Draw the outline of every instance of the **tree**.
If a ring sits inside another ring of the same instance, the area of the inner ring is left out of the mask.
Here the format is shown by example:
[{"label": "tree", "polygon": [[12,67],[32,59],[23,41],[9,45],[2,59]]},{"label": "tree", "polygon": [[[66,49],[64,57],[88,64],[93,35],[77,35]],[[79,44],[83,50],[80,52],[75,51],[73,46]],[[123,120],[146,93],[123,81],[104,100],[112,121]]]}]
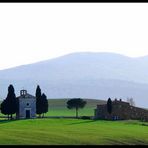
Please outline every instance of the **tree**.
[{"label": "tree", "polygon": [[41,95],[41,90],[39,85],[37,85],[36,92],[36,113],[39,114],[39,118],[41,116],[42,112],[42,102],[41,98],[42,100]]},{"label": "tree", "polygon": [[87,102],[80,98],[73,98],[75,99],[71,99],[67,101],[67,107],[68,109],[72,109],[75,108],[76,110],[76,118],[78,118],[78,110],[79,108],[83,108],[86,104]]},{"label": "tree", "polygon": [[43,93],[41,97],[42,103],[42,110],[43,116],[44,118],[44,113],[47,113],[48,111],[48,101],[46,95]]},{"label": "tree", "polygon": [[11,115],[10,119],[11,118],[12,120],[12,115],[16,113],[17,113],[18,109],[18,101],[16,97],[13,85],[9,85],[8,89],[8,93],[6,99],[2,101],[4,102],[1,103],[1,112],[6,115],[8,115],[8,119],[9,119],[9,115]]},{"label": "tree", "polygon": [[1,104],[1,113],[5,115],[8,115],[8,119],[9,121],[8,108],[7,102],[9,102],[5,100],[7,99],[4,99]]},{"label": "tree", "polygon": [[135,102],[133,98],[127,98],[127,102],[132,106],[135,106]]},{"label": "tree", "polygon": [[107,105],[107,110],[110,115],[112,111],[112,103],[111,98],[108,98]]}]

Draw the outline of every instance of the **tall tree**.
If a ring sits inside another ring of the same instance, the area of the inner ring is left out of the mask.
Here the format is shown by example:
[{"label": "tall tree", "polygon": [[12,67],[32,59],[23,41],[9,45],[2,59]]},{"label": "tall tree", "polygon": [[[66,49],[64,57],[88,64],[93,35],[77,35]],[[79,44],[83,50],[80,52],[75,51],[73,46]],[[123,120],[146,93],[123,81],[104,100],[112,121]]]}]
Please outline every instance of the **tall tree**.
[{"label": "tall tree", "polygon": [[6,100],[8,100],[9,112],[11,116],[11,120],[12,119],[12,115],[15,114],[16,114],[18,108],[17,103],[17,98],[16,97],[14,88],[12,84],[10,84],[8,88],[8,94]]},{"label": "tall tree", "polygon": [[112,102],[111,98],[108,98],[107,105],[107,110],[110,115],[112,112]]},{"label": "tall tree", "polygon": [[87,102],[80,98],[73,98],[75,99],[71,99],[67,101],[67,107],[68,109],[72,109],[75,108],[76,110],[76,118],[78,118],[78,110],[79,108],[83,108],[86,104]]},{"label": "tall tree", "polygon": [[18,102],[16,97],[14,88],[12,84],[10,84],[8,88],[8,93],[6,99],[2,102],[1,107],[1,111],[3,114],[7,114],[8,115],[8,119],[9,119],[9,115],[11,115],[10,119],[11,118],[12,120],[12,115],[16,113],[17,113],[18,109]]},{"label": "tall tree", "polygon": [[42,101],[42,110],[43,116],[44,118],[44,113],[47,113],[48,111],[48,103],[47,96],[43,93],[41,97]]},{"label": "tall tree", "polygon": [[40,115],[38,116],[41,117],[42,111],[42,101],[41,94],[41,90],[39,85],[37,85],[36,92],[36,113]]},{"label": "tall tree", "polygon": [[36,97],[37,99],[41,97],[41,90],[39,85],[37,85],[36,92]]}]

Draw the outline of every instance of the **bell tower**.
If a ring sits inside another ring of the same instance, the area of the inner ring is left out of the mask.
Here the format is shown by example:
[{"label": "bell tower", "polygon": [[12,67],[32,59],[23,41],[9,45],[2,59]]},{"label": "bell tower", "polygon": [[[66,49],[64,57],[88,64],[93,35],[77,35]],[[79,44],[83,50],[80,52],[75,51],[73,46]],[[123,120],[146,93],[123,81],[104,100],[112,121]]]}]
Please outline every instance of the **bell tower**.
[{"label": "bell tower", "polygon": [[20,96],[23,96],[27,94],[27,90],[22,89],[24,90],[20,90]]}]

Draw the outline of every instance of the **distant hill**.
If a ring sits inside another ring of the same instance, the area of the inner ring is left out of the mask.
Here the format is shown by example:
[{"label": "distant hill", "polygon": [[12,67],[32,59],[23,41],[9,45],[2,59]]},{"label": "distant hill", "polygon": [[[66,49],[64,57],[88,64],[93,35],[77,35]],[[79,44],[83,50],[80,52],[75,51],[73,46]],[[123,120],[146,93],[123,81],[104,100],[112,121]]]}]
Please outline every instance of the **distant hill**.
[{"label": "distant hill", "polygon": [[83,53],[75,53],[44,61],[39,62],[32,64],[24,65],[4,70],[0,70],[0,76],[1,80],[46,80],[44,81],[49,80],[49,81],[53,80],[86,79],[103,79],[118,79],[122,80],[146,83],[148,83],[148,79],[147,75],[148,71],[148,58],[147,56],[139,58],[130,58],[119,54],[107,53],[97,53],[85,52]]},{"label": "distant hill", "polygon": [[19,95],[19,90],[23,88],[27,89],[29,93],[34,95],[37,84],[39,84],[43,92],[50,98],[71,98],[76,97],[97,99],[106,100],[110,97],[114,98],[116,97],[124,99],[128,97],[133,97],[136,102],[136,106],[147,107],[148,101],[148,56],[137,58],[132,58],[124,56],[119,54],[109,53],[99,53],[83,52],[81,53],[74,53],[48,60],[26,65],[24,65],[4,70],[0,70],[0,98],[5,98],[7,94],[7,89],[9,84],[11,83],[14,85],[16,94]]}]

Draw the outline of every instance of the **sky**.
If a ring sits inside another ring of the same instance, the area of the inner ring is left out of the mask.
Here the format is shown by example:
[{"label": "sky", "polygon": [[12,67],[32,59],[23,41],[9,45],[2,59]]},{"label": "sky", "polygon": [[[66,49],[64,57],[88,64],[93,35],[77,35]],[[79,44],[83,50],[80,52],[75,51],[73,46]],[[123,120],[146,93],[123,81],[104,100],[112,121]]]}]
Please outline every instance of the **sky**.
[{"label": "sky", "polygon": [[53,58],[67,54],[75,52],[83,52],[87,51],[96,52],[112,52],[121,54],[132,57],[136,57],[148,55],[148,3],[0,3],[0,70],[20,65],[22,65]]}]

